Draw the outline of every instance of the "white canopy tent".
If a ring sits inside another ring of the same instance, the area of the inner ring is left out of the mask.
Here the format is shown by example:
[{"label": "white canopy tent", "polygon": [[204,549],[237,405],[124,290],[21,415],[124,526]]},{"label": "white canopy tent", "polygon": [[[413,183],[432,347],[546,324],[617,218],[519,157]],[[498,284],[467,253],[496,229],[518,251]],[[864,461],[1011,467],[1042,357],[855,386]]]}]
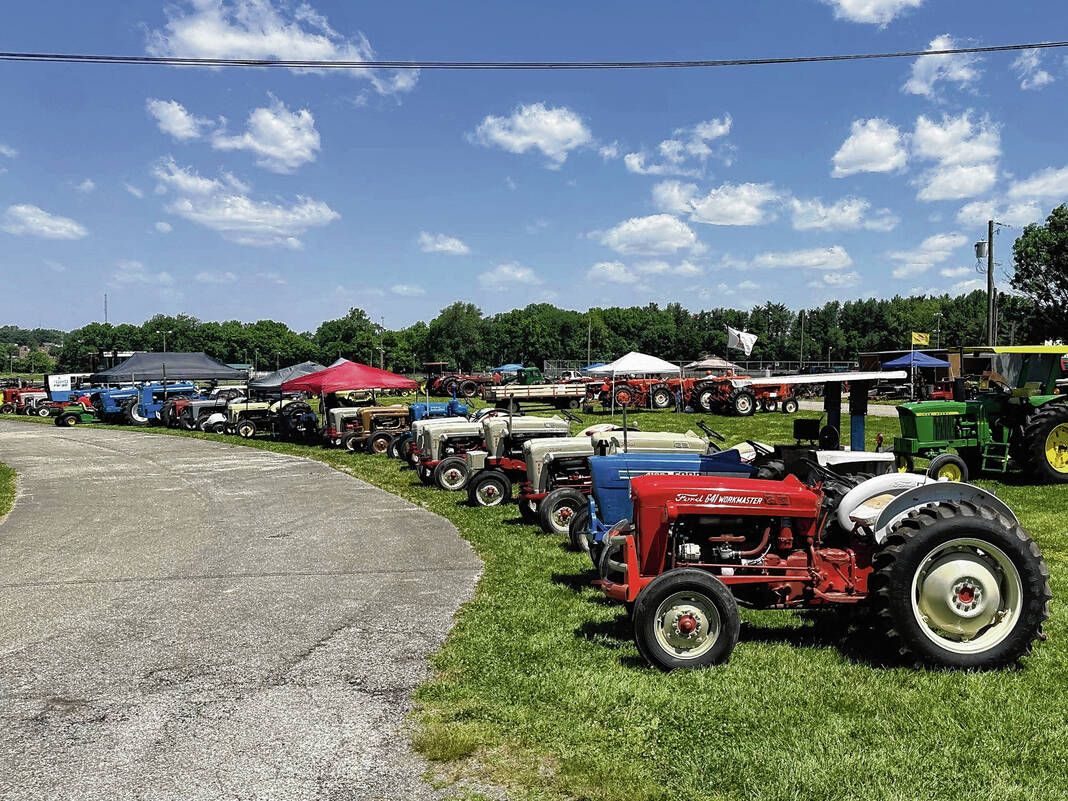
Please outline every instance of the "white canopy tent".
[{"label": "white canopy tent", "polygon": [[738,369],[738,365],[721,357],[713,355],[697,361],[685,365],[685,369],[692,370],[734,370]]},{"label": "white canopy tent", "polygon": [[[597,367],[586,369],[588,373],[594,375],[611,375],[614,387],[616,375],[653,375],[676,374],[681,378],[682,368],[677,365],[654,356],[632,351],[612,362]],[[615,412],[615,392],[612,396],[612,416]]]}]

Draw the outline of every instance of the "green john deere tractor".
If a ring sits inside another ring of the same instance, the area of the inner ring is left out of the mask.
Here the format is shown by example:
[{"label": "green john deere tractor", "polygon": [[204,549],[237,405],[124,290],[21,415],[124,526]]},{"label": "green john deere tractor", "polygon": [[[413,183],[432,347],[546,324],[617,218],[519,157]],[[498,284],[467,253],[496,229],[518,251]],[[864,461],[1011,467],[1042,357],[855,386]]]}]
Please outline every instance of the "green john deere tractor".
[{"label": "green john deere tractor", "polygon": [[981,472],[1003,473],[1018,471],[1043,482],[1068,483],[1068,395],[1058,394],[1058,381],[1062,376],[1061,360],[1068,346],[1012,346],[964,349],[961,355],[992,356],[992,368],[974,399],[909,403],[898,407],[901,436],[895,438],[893,447],[899,471],[912,471],[915,457],[930,459],[928,475],[962,482]]}]

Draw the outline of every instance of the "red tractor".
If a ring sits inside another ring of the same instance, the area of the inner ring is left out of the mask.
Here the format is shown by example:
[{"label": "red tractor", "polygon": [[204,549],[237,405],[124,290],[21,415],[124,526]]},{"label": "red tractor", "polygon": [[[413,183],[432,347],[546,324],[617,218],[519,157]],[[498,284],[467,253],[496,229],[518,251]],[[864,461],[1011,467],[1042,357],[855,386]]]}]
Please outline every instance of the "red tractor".
[{"label": "red tractor", "polygon": [[616,377],[614,380],[608,378],[599,386],[595,383],[590,386],[589,392],[594,394],[597,400],[607,407],[613,404],[618,407],[655,409],[660,410],[675,407],[675,392],[679,383],[678,379]]},{"label": "red tractor", "polygon": [[686,399],[686,403],[699,412],[749,416],[758,411],[772,412],[778,409],[787,414],[795,413],[799,406],[792,387],[787,384],[753,384],[750,376],[727,373],[719,376],[711,376],[695,380]]},{"label": "red tractor", "polygon": [[901,474],[849,479],[807,461],[804,469],[778,473],[766,464],[755,477],[639,476],[632,480],[633,525],[624,520],[612,529],[599,563],[600,585],[609,597],[632,606],[633,631],[640,652],[650,664],[665,670],[706,666],[726,661],[739,639],[739,607],[786,610],[849,607],[866,611],[894,654],[910,661],[955,668],[988,668],[1010,665],[1029,653],[1049,613],[1049,572],[1037,547],[1002,500],[975,486]]},{"label": "red tractor", "polygon": [[0,414],[21,414],[41,416],[50,416],[47,393],[43,387],[32,387],[24,386],[17,388],[11,387],[3,389],[0,404]]},{"label": "red tractor", "polygon": [[492,376],[481,374],[469,374],[458,371],[449,370],[447,362],[432,362],[423,364],[427,374],[425,388],[430,394],[441,397],[454,397],[472,398],[478,395],[481,387],[494,383]]}]

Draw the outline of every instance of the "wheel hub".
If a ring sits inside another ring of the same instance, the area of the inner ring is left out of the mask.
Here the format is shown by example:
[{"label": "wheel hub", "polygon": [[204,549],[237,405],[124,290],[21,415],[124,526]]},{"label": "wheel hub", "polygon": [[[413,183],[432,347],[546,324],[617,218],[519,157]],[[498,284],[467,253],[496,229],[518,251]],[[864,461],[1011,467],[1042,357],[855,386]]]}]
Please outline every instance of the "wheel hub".
[{"label": "wheel hub", "polygon": [[928,625],[945,636],[968,640],[976,636],[980,630],[993,622],[1001,602],[999,579],[992,568],[977,555],[962,553],[953,553],[942,557],[932,565],[923,578],[920,586],[919,607]]},{"label": "wheel hub", "polygon": [[667,598],[657,609],[655,637],[662,647],[679,658],[688,659],[697,658],[714,646],[719,637],[720,621],[717,609],[699,594],[684,591]]},{"label": "wheel hub", "polygon": [[674,626],[675,635],[685,638],[695,637],[700,625],[698,615],[691,613],[677,615]]},{"label": "wheel hub", "polygon": [[1068,423],[1061,423],[1054,427],[1047,436],[1045,447],[1045,453],[1047,461],[1054,470],[1064,473],[1068,471]]}]

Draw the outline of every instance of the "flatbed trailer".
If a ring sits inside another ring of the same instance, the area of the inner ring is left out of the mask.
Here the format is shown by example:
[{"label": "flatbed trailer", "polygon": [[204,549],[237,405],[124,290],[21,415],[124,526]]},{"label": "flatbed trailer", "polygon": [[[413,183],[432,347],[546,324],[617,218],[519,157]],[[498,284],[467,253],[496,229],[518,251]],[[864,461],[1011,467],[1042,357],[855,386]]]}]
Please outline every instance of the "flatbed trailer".
[{"label": "flatbed trailer", "polygon": [[544,405],[559,409],[578,409],[587,398],[587,383],[568,383],[536,385],[514,385],[486,386],[483,391],[484,399],[500,408],[517,410],[525,405]]}]

